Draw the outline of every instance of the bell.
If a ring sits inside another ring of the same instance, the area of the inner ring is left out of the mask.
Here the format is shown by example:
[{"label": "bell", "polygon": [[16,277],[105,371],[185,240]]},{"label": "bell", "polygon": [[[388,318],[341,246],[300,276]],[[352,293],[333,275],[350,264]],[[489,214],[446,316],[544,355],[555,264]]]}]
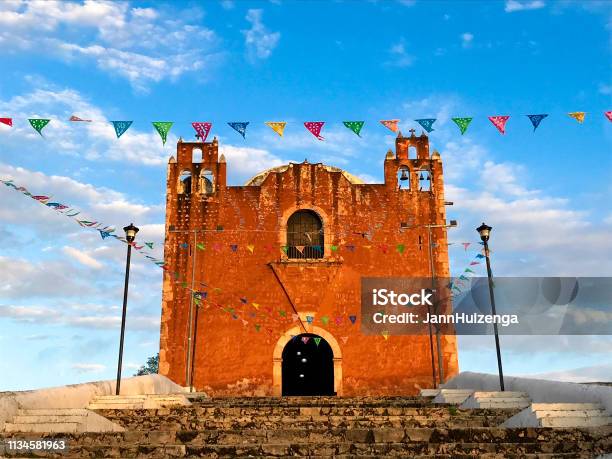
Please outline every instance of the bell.
[{"label": "bell", "polygon": [[423,173],[420,174],[420,179],[421,181],[425,180]]},{"label": "bell", "polygon": [[408,177],[406,173],[406,169],[402,169],[402,173],[400,179],[401,181],[405,181],[408,180]]}]

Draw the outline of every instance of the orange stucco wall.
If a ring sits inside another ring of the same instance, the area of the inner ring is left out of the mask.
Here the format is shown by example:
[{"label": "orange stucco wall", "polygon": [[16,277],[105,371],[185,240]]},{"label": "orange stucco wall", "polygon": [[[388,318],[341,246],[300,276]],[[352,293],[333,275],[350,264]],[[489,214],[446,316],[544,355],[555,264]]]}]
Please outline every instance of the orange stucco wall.
[{"label": "orange stucco wall", "polygon": [[[207,299],[199,304],[193,386],[212,395],[278,395],[278,358],[273,354],[289,330],[301,324],[291,317],[295,313],[314,316],[313,326],[326,331],[333,347],[339,349],[335,368],[341,368],[340,395],[415,394],[419,388],[432,387],[429,336],[366,336],[360,333],[360,277],[429,277],[430,271],[427,225],[446,223],[442,163],[438,154],[430,155],[428,137],[413,135],[396,139],[396,151],[381,155],[385,173],[384,184],[354,184],[340,171],[309,163],[291,164],[284,170],[270,172],[258,186],[226,186],[226,160],[218,155],[218,143],[177,143],[177,158],[171,158],[168,168],[165,259],[167,268],[164,274],[160,350],[160,372],[183,386],[187,383],[186,367],[191,289],[207,292]],[[286,220],[297,209],[313,209],[324,223],[325,257],[319,260],[288,260],[280,247],[286,243]],[[432,228],[436,276],[449,276],[446,228]],[[445,378],[458,372],[456,341],[454,335],[442,338]],[[211,171],[215,181],[215,192],[204,194],[197,177],[203,169]],[[430,169],[433,177],[432,191],[418,191],[418,173],[419,169]],[[398,190],[397,170],[401,166],[408,166],[412,185],[411,190]],[[193,178],[190,193],[179,193],[179,174],[189,170]],[[192,162],[193,148],[203,149],[203,162]],[[408,146],[416,147],[416,158],[408,158]],[[351,314],[359,317],[354,325],[347,319]],[[403,254],[396,250],[397,244],[405,244]]]}]

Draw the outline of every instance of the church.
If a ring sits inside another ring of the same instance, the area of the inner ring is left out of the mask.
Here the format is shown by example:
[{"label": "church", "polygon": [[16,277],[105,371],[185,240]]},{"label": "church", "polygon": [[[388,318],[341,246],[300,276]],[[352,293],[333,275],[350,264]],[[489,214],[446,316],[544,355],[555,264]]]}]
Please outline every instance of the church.
[{"label": "church", "polygon": [[[408,138],[399,133],[394,150],[380,156],[384,163],[384,184],[367,184],[345,170],[319,163],[291,163],[263,171],[241,186],[229,186],[226,181],[228,164],[219,151],[218,142],[180,142],[168,165],[165,240],[165,267],[163,283],[159,372],[181,385],[216,396],[361,395],[414,395],[422,388],[432,388],[432,351],[429,335],[371,335],[361,331],[361,278],[449,276],[449,266],[442,162],[439,152],[429,153],[429,137],[412,132]],[[458,373],[456,336],[443,334],[435,361],[441,363],[445,380]]]}]

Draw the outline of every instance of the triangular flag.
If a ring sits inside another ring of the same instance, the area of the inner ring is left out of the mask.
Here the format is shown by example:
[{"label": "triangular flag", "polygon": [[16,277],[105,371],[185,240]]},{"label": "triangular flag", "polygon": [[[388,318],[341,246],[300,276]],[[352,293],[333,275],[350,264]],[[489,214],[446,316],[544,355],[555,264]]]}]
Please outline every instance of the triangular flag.
[{"label": "triangular flag", "polygon": [[212,123],[208,122],[192,122],[192,125],[197,134],[196,137],[203,142],[205,142],[208,135],[211,129],[212,125]]},{"label": "triangular flag", "polygon": [[505,127],[506,123],[509,118],[509,116],[491,116],[487,118],[491,121],[491,122],[498,130],[501,134],[505,134]]},{"label": "triangular flag", "polygon": [[388,245],[386,244],[382,244],[378,246],[380,247],[378,248],[380,248],[382,252],[386,254],[388,250]]},{"label": "triangular flag", "polygon": [[239,245],[234,244],[230,244],[230,248],[232,251],[233,252],[237,252],[238,246]]},{"label": "triangular flag", "polygon": [[[607,117],[609,121],[612,121],[612,111],[607,111],[605,112],[604,113],[606,117]],[[2,119],[0,119],[0,122],[2,122]]]},{"label": "triangular flag", "polygon": [[280,247],[281,251],[283,251],[286,255],[288,251],[288,246],[282,246]]},{"label": "triangular flag", "polygon": [[318,347],[319,343],[320,343],[322,338],[320,337],[314,337],[313,339],[317,347]]},{"label": "triangular flag", "polygon": [[233,129],[239,133],[244,139],[245,137],[246,131],[247,125],[248,127],[249,122],[228,122],[228,125]]},{"label": "triangular flag", "polygon": [[306,246],[301,245],[299,245],[294,247],[297,249],[302,255],[305,247]]},{"label": "triangular flag", "polygon": [[480,264],[480,263],[476,261],[472,261],[470,264],[470,266],[476,265]]},{"label": "triangular flag", "polygon": [[533,129],[535,133],[535,131],[539,125],[542,120],[548,116],[548,114],[535,114],[531,115],[526,115],[530,120],[533,126]]},{"label": "triangular flag", "polygon": [[310,337],[305,336],[301,338],[301,341],[305,344],[307,344],[310,338]]},{"label": "triangular flag", "polygon": [[32,127],[42,136],[42,130],[50,121],[50,119],[29,119],[29,121]]},{"label": "triangular flag", "polygon": [[251,252],[249,253],[253,253],[254,251],[255,246],[252,244],[247,244],[246,248]]},{"label": "triangular flag", "polygon": [[322,316],[321,318],[321,322],[325,325],[327,325],[329,321],[329,317],[325,316]]},{"label": "triangular flag", "polygon": [[92,122],[92,120],[90,119],[83,119],[77,116],[73,115],[69,118],[69,121],[74,122]]},{"label": "triangular flag", "polygon": [[571,112],[567,115],[575,119],[580,123],[582,124],[583,123],[585,118],[586,112]]},{"label": "triangular flag", "polygon": [[10,126],[12,126],[12,118],[0,118],[0,123]]},{"label": "triangular flag", "polygon": [[299,320],[299,315],[297,314],[292,314],[292,320],[295,322]]},{"label": "triangular flag", "polygon": [[395,119],[391,120],[381,120],[380,123],[384,126],[391,130],[391,131],[396,132],[398,131],[398,125],[399,119]]},{"label": "triangular flag", "polygon": [[286,317],[286,311],[282,310],[280,310],[279,313],[281,317]]},{"label": "triangular flag", "polygon": [[257,303],[252,303],[252,306],[256,308],[254,309],[258,309],[260,305]]},{"label": "triangular flag", "polygon": [[345,344],[346,344],[348,340],[349,337],[345,336],[343,337],[341,337],[341,339],[344,345]]},{"label": "triangular flag", "polygon": [[197,249],[201,250],[205,250],[205,245],[202,243],[197,243],[196,245]]},{"label": "triangular flag", "polygon": [[354,315],[350,315],[349,318],[352,324],[356,324],[355,323],[357,319],[358,318]]},{"label": "triangular flag", "polygon": [[405,249],[405,245],[403,244],[398,244],[396,247],[397,251],[401,254],[403,254],[403,253]]},{"label": "triangular flag", "polygon": [[468,268],[466,268],[464,272],[467,272],[474,273],[474,271],[472,269]]},{"label": "triangular flag", "polygon": [[481,259],[486,257],[482,254],[477,254],[476,257],[477,258]]},{"label": "triangular flag", "polygon": [[360,137],[360,132],[365,122],[363,121],[344,121],[343,123],[345,127],[346,127],[351,130]]},{"label": "triangular flag", "polygon": [[467,251],[467,248],[472,244],[469,242],[462,242],[463,247],[464,245],[464,250]]},{"label": "triangular flag", "polygon": [[314,320],[314,317],[312,316],[306,316],[306,319],[308,324],[312,324]]},{"label": "triangular flag", "polygon": [[102,239],[104,239],[110,236],[110,233],[100,230],[99,231]]},{"label": "triangular flag", "polygon": [[164,145],[165,145],[167,138],[167,136],[173,124],[173,122],[152,122],[153,125],[160,136]]},{"label": "triangular flag", "polygon": [[428,119],[419,119],[413,120],[419,123],[428,133],[432,132],[434,130],[432,127],[433,123],[437,120],[435,118],[432,118]]},{"label": "triangular flag", "polygon": [[311,247],[313,248],[313,249],[319,252],[322,252],[322,247],[320,245],[316,245]]},{"label": "triangular flag", "polygon": [[389,332],[387,331],[382,331],[381,333],[385,340],[388,340],[389,334]]},{"label": "triangular flag", "polygon": [[265,122],[265,124],[275,131],[278,135],[282,137],[286,124],[286,122]]},{"label": "triangular flag", "polygon": [[452,118],[452,120],[460,129],[462,136],[466,131],[473,118],[469,117],[466,117],[462,118]]},{"label": "triangular flag", "polygon": [[256,324],[255,327],[256,331],[259,332],[260,330],[261,325],[260,324]]},{"label": "triangular flag", "polygon": [[355,246],[351,244],[350,245],[346,245],[345,247],[348,251],[353,252],[355,251]]},{"label": "triangular flag", "polygon": [[248,323],[249,322],[244,319],[241,319],[242,322],[245,327]]},{"label": "triangular flag", "polygon": [[320,132],[325,122],[304,122],[304,125],[308,131],[309,131],[319,140],[324,140],[324,139],[320,134]]},{"label": "triangular flag", "polygon": [[145,242],[145,244],[148,248],[152,250],[154,245],[154,243],[152,242]]},{"label": "triangular flag", "polygon": [[248,302],[247,298],[243,297],[240,297],[240,299],[241,303],[245,304],[249,303]]},{"label": "triangular flag", "polygon": [[120,138],[129,128],[132,125],[133,121],[111,121],[115,130],[117,138]]},{"label": "triangular flag", "polygon": [[341,325],[343,319],[342,316],[337,316],[336,315],[335,320],[336,325]]},{"label": "triangular flag", "polygon": [[331,251],[336,251],[338,250],[338,246],[336,245],[331,245],[330,247]]}]

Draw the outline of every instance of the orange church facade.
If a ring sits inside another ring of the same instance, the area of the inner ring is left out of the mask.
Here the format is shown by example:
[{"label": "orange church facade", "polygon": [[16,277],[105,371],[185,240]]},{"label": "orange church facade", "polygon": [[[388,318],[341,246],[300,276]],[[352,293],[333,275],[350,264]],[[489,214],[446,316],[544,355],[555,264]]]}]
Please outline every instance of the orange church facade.
[{"label": "orange church facade", "polygon": [[[163,287],[159,372],[181,385],[193,387],[212,396],[267,396],[333,394],[341,396],[366,395],[413,395],[421,388],[433,387],[429,335],[367,335],[360,332],[361,277],[429,277],[433,266],[436,277],[449,277],[449,272],[442,162],[437,151],[430,155],[428,137],[413,134],[409,137],[397,136],[395,153],[390,150],[384,157],[384,184],[367,184],[345,171],[318,163],[292,163],[260,173],[243,186],[226,185],[227,164],[223,155],[219,156],[217,139],[207,143],[178,141],[176,158],[172,157],[168,165],[165,256],[166,264]],[[458,372],[456,337],[440,337],[444,375],[446,380]]]}]

